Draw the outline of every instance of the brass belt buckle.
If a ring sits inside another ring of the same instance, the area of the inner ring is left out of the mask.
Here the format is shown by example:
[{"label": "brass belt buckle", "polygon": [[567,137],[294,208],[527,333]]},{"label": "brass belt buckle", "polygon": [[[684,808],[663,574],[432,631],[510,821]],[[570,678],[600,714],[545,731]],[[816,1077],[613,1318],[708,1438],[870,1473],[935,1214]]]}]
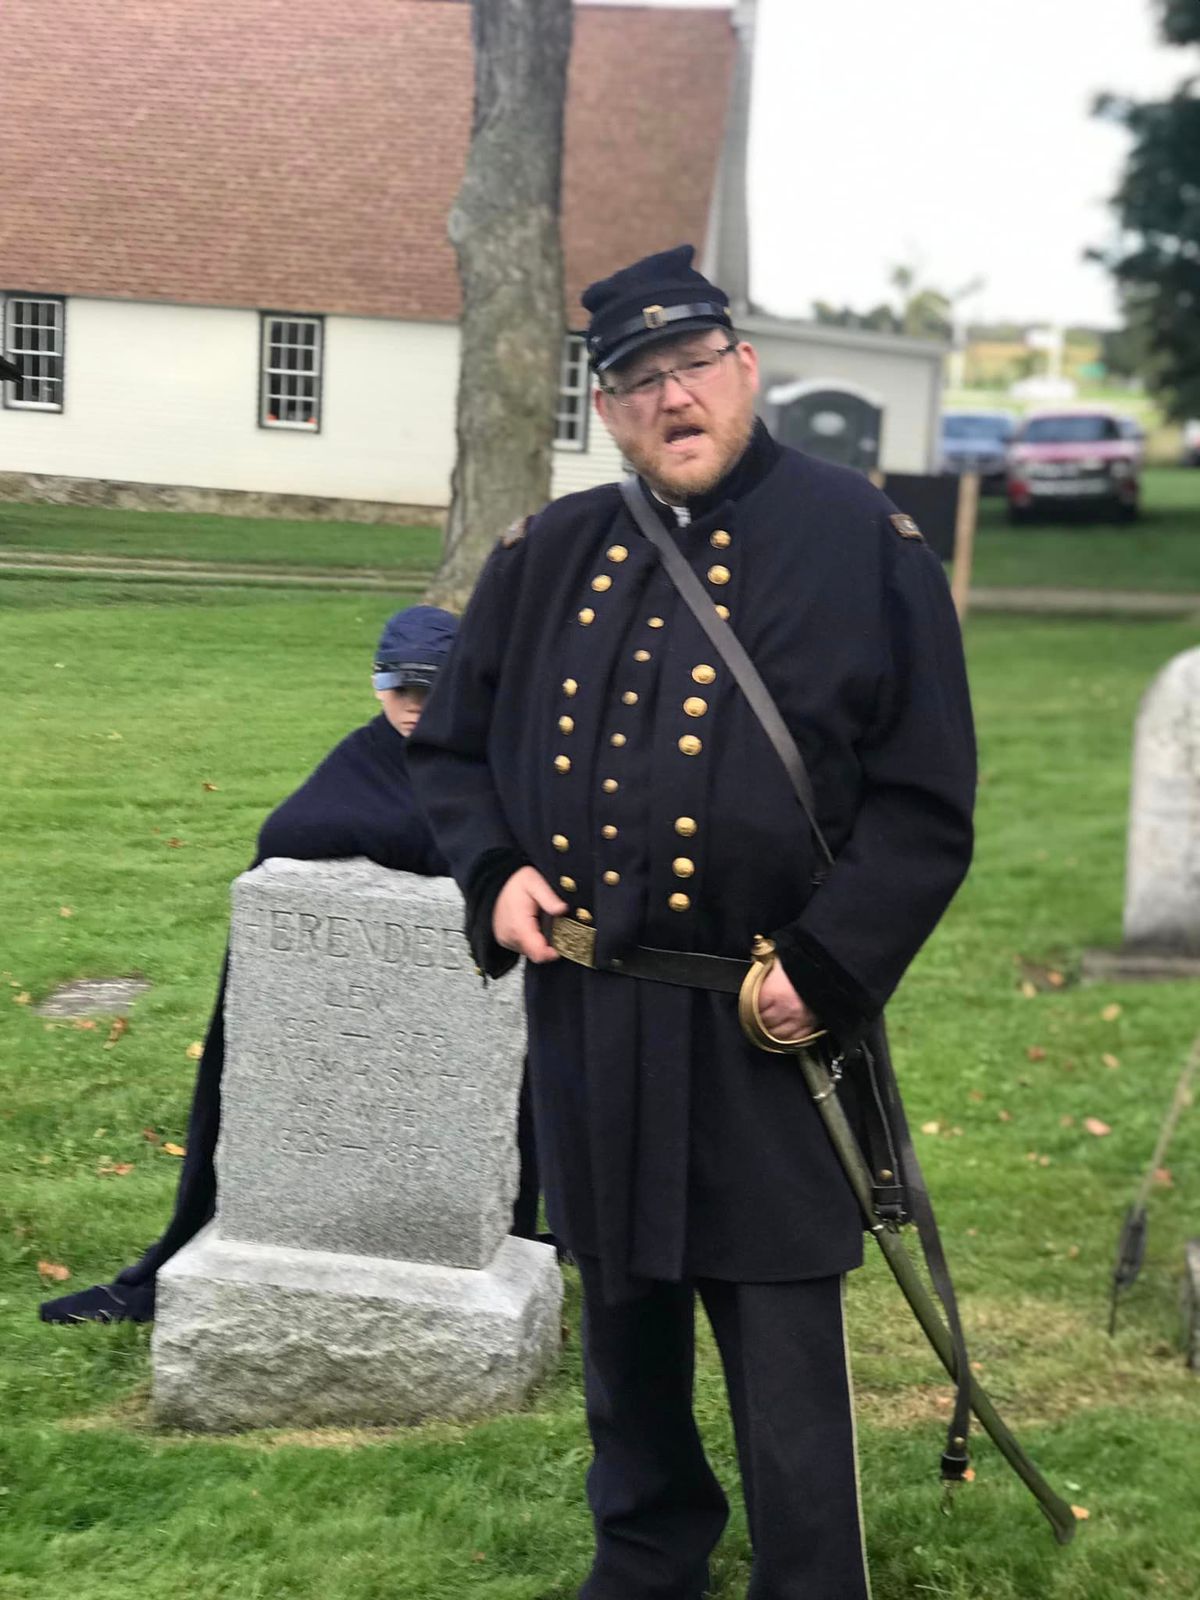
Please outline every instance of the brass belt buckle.
[{"label": "brass belt buckle", "polygon": [[745,1035],[753,1045],[766,1052],[780,1054],[797,1054],[825,1035],[826,1030],[822,1029],[796,1039],[784,1039],[773,1035],[762,1021],[758,1003],[762,985],[777,960],[776,951],[773,942],[758,935],[752,947],[752,964],[739,990],[738,1005],[739,1022]]},{"label": "brass belt buckle", "polygon": [[596,929],[565,916],[557,916],[552,919],[550,943],[566,959],[589,968],[595,968]]}]

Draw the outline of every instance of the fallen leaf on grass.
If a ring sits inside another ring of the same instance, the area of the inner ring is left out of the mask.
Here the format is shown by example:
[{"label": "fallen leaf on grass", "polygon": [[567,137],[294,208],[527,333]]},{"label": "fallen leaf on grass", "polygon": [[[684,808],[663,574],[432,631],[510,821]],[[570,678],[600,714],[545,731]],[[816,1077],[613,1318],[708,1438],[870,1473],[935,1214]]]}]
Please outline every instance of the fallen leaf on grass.
[{"label": "fallen leaf on grass", "polygon": [[1027,1059],[1031,1062],[1037,1062],[1045,1059],[1047,1053],[1044,1047],[1035,1045],[1027,1047],[1026,1052]]},{"label": "fallen leaf on grass", "polygon": [[1011,1113],[1004,1108],[997,1112],[998,1120],[1005,1123],[1011,1122],[1012,1118]]},{"label": "fallen leaf on grass", "polygon": [[113,1020],[104,1048],[112,1048],[129,1029],[129,1023],[127,1017],[119,1016]]},{"label": "fallen leaf on grass", "polygon": [[218,792],[218,786],[213,783],[205,780],[202,784],[203,791],[208,792]]},{"label": "fallen leaf on grass", "polygon": [[27,991],[22,991],[11,998],[14,1004],[21,1005],[28,1005],[31,1001],[31,994]]},{"label": "fallen leaf on grass", "polygon": [[49,1281],[58,1282],[63,1282],[69,1279],[71,1275],[69,1269],[65,1266],[40,1259],[36,1265],[40,1276]]},{"label": "fallen leaf on grass", "polygon": [[1082,1125],[1089,1134],[1098,1137],[1104,1137],[1112,1132],[1111,1126],[1096,1117],[1086,1117]]},{"label": "fallen leaf on grass", "polygon": [[1115,1021],[1122,1013],[1122,1008],[1119,1003],[1113,1002],[1103,1008],[1100,1013],[1101,1019],[1107,1022]]},{"label": "fallen leaf on grass", "polygon": [[1088,1520],[1090,1516],[1090,1512],[1087,1508],[1076,1505],[1072,1505],[1071,1510],[1075,1518],[1082,1521]]},{"label": "fallen leaf on grass", "polygon": [[173,849],[185,847],[185,842],[176,837],[171,837],[166,842],[168,847]]},{"label": "fallen leaf on grass", "polygon": [[203,1045],[199,1040],[189,1045],[185,1052],[187,1059],[192,1060],[199,1060],[203,1054]]},{"label": "fallen leaf on grass", "polygon": [[924,1122],[921,1126],[922,1133],[929,1134],[937,1134],[940,1130],[941,1125],[937,1120]]},{"label": "fallen leaf on grass", "polygon": [[1075,1120],[1074,1115],[1067,1113],[1061,1116],[1059,1120],[1060,1126],[1067,1128],[1074,1126]]},{"label": "fallen leaf on grass", "polygon": [[974,1467],[968,1467],[964,1470],[963,1477],[963,1481],[970,1483],[975,1481],[976,1473]]},{"label": "fallen leaf on grass", "polygon": [[154,1128],[147,1127],[142,1130],[142,1137],[148,1142],[152,1144],[157,1144],[161,1141],[161,1136]]},{"label": "fallen leaf on grass", "polygon": [[186,1155],[186,1149],[178,1144],[167,1142],[162,1145],[163,1151],[167,1154],[176,1157],[182,1157]]},{"label": "fallen leaf on grass", "polygon": [[968,1094],[968,1099],[974,1103],[982,1103],[986,1097],[983,1091],[976,1089],[971,1089]]},{"label": "fallen leaf on grass", "polygon": [[68,906],[61,906],[59,909],[59,915],[63,918],[71,918],[74,914],[74,909]]},{"label": "fallen leaf on grass", "polygon": [[133,1169],[133,1162],[121,1162],[119,1163],[108,1163],[101,1165],[98,1169],[98,1175],[106,1176],[110,1175],[121,1177],[128,1175]]},{"label": "fallen leaf on grass", "polygon": [[1173,1178],[1170,1169],[1163,1167],[1155,1169],[1153,1177],[1154,1186],[1165,1188],[1173,1188]]},{"label": "fallen leaf on grass", "polygon": [[1023,996],[1028,999],[1036,998],[1038,991],[1035,984],[1029,980],[1024,980],[1020,986],[1020,991]]},{"label": "fallen leaf on grass", "polygon": [[1120,1061],[1118,1057],[1111,1053],[1105,1052],[1101,1058],[1104,1065],[1110,1070],[1117,1070],[1120,1066]]},{"label": "fallen leaf on grass", "polygon": [[1066,977],[1062,972],[1051,968],[1046,974],[1047,980],[1050,986],[1057,989],[1065,986],[1066,982]]},{"label": "fallen leaf on grass", "polygon": [[94,1019],[80,1018],[74,1018],[72,1024],[74,1028],[81,1031],[94,1031],[97,1025]]}]

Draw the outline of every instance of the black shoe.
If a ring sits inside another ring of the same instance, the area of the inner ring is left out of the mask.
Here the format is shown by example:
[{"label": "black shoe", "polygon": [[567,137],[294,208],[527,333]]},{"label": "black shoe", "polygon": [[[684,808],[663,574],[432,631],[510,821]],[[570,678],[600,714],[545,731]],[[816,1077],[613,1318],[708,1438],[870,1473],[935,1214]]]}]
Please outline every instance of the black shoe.
[{"label": "black shoe", "polygon": [[96,1285],[88,1289],[41,1303],[39,1313],[42,1322],[73,1325],[87,1322],[114,1323],[128,1320],[137,1323],[148,1323],[155,1319],[155,1283],[152,1279],[146,1283],[135,1285]]}]

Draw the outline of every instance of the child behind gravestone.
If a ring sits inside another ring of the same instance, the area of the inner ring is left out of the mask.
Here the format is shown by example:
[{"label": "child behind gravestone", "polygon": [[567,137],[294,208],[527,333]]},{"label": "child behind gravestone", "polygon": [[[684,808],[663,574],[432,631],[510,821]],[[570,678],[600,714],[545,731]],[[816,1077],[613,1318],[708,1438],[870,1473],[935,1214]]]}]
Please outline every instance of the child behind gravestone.
[{"label": "child behind gravestone", "polygon": [[[454,616],[435,607],[419,606],[394,614],[383,629],[371,679],[382,713],[338,743],[302,785],[270,814],[260,830],[254,866],[271,857],[322,860],[364,856],[385,867],[437,877],[449,872],[417,807],[408,775],[406,747],[436,674],[448,654],[457,626]],[[172,1217],[165,1231],[137,1263],[122,1270],[112,1282],[42,1303],[41,1320],[59,1323],[152,1321],[157,1271],[213,1217],[216,1199],[214,1156],[220,1124],[220,1086],[224,1063],[224,1006],[226,971],[223,967],[217,998],[199,1065],[188,1126],[187,1147]],[[534,1237],[538,1192],[529,1110],[523,1089],[520,1119],[521,1183],[514,1212],[513,1232]]]}]

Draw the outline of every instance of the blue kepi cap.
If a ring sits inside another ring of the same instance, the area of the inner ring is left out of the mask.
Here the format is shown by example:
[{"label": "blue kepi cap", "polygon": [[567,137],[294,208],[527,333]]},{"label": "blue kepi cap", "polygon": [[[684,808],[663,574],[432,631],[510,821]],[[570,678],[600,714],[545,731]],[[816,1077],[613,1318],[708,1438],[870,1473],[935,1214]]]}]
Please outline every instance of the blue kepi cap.
[{"label": "blue kepi cap", "polygon": [[375,689],[430,688],[447,658],[457,631],[457,618],[444,609],[428,606],[414,606],[391,615],[385,625],[375,654],[372,682]]}]

